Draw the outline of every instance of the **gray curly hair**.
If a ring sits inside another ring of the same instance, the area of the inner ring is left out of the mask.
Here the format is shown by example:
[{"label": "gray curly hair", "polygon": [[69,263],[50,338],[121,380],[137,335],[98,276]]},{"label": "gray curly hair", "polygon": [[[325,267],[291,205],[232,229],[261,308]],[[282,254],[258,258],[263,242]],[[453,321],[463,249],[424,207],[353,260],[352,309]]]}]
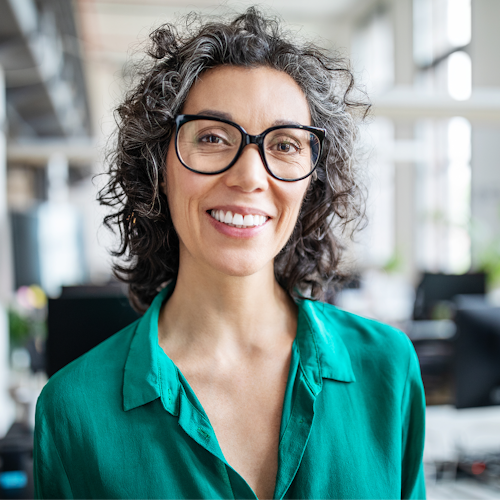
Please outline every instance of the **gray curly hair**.
[{"label": "gray curly hair", "polygon": [[339,283],[347,278],[338,270],[344,247],[333,226],[359,228],[364,218],[364,193],[357,181],[354,144],[357,134],[357,119],[367,115],[370,106],[365,99],[358,99],[353,77],[347,61],[336,54],[331,54],[311,43],[295,43],[292,33],[285,31],[277,19],[265,16],[253,6],[230,21],[221,20],[205,22],[197,15],[188,15],[183,31],[171,24],[165,24],[150,34],[149,62],[140,69],[138,82],[116,110],[117,131],[115,143],[109,157],[109,180],[97,195],[100,203],[113,209],[104,221],[108,228],[117,228],[120,236],[120,247],[111,252],[113,256],[122,258],[114,262],[114,274],[128,284],[131,303],[137,310],[145,311],[163,283],[176,279],[179,265],[179,241],[169,212],[167,196],[159,187],[164,177],[166,155],[171,136],[175,131],[175,116],[180,112],[194,82],[206,70],[222,65],[246,67],[266,66],[287,73],[300,86],[308,102],[313,126],[325,128],[327,133],[315,180],[306,193],[296,225],[288,242],[275,259],[275,274],[280,285],[292,295],[305,294],[315,299],[323,299],[332,282]]}]

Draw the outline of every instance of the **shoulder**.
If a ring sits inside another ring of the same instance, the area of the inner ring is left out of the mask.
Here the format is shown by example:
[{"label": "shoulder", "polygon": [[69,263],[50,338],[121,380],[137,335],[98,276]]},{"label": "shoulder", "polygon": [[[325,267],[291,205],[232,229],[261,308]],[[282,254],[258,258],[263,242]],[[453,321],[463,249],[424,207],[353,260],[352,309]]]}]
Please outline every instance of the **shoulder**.
[{"label": "shoulder", "polygon": [[407,351],[411,347],[411,343],[407,335],[400,330],[392,326],[373,319],[366,318],[343,310],[335,306],[321,302],[318,306],[322,313],[326,326],[336,330],[346,342],[373,347],[383,347],[385,351],[395,349],[399,351]]},{"label": "shoulder", "polygon": [[41,393],[37,403],[37,413],[56,415],[75,411],[90,404],[95,405],[109,398],[116,398],[117,394],[121,395],[121,388],[123,380],[123,371],[129,350],[131,341],[137,326],[136,321],[110,337],[60,370],[50,378]]},{"label": "shoulder", "polygon": [[375,371],[382,368],[387,375],[391,374],[399,378],[406,378],[410,365],[415,362],[416,356],[412,343],[406,334],[395,327],[345,311],[335,306],[321,302],[312,302],[318,326],[317,330],[318,334],[328,337],[327,342],[334,342],[340,339],[345,346],[349,354],[357,378],[360,372],[369,373],[372,366]]}]

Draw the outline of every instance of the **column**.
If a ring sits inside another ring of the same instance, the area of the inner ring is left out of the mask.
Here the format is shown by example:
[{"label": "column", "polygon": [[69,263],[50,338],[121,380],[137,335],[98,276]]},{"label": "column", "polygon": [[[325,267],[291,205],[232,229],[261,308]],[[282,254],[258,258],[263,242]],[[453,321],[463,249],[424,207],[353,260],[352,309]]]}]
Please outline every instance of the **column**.
[{"label": "column", "polygon": [[[472,157],[471,161],[472,177],[472,189],[471,210],[473,225],[472,256],[473,262],[476,266],[481,264],[483,251],[496,239],[500,239],[500,122],[474,122],[472,128]],[[485,92],[493,91],[500,92],[500,58],[498,50],[500,46],[500,32],[498,28],[498,21],[500,14],[500,2],[496,0],[472,0],[472,39],[470,49],[470,53],[472,61],[472,78],[473,92]]]},{"label": "column", "polygon": [[10,299],[12,284],[12,266],[10,244],[10,229],[8,220],[6,176],[7,176],[6,153],[6,111],[5,80],[3,71],[0,65],[0,438],[5,434],[14,418],[14,406],[8,393],[9,373],[9,335],[7,315],[7,307]]},{"label": "column", "polygon": [[[415,163],[407,161],[408,162],[395,162],[395,218],[396,250],[402,261],[402,271],[407,281],[413,283],[418,280],[418,273],[416,268],[415,255]],[[414,72],[413,53],[413,13],[411,0],[394,0],[392,6],[394,41],[395,83],[396,87],[413,85]],[[412,141],[414,137],[414,123],[412,119],[397,119],[395,123],[395,141]]]}]

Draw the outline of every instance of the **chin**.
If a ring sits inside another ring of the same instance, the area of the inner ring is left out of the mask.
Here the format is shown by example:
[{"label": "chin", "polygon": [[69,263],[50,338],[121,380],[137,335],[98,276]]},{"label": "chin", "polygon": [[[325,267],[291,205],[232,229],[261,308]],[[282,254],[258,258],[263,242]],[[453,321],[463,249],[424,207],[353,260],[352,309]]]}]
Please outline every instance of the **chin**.
[{"label": "chin", "polygon": [[261,271],[270,264],[273,264],[268,261],[263,261],[262,258],[252,258],[248,256],[246,258],[240,254],[237,256],[224,256],[222,253],[217,260],[211,263],[212,267],[219,272],[228,276],[239,277],[247,277],[256,274]]}]

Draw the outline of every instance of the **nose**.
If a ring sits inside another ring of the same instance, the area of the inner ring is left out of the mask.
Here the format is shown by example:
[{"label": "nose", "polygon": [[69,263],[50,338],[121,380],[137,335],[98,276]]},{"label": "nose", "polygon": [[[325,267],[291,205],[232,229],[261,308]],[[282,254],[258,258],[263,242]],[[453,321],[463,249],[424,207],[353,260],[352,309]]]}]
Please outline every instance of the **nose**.
[{"label": "nose", "polygon": [[240,156],[234,165],[227,171],[225,176],[226,184],[230,187],[236,187],[245,192],[262,191],[268,189],[269,177],[257,146],[256,144],[247,144],[244,148]]}]

